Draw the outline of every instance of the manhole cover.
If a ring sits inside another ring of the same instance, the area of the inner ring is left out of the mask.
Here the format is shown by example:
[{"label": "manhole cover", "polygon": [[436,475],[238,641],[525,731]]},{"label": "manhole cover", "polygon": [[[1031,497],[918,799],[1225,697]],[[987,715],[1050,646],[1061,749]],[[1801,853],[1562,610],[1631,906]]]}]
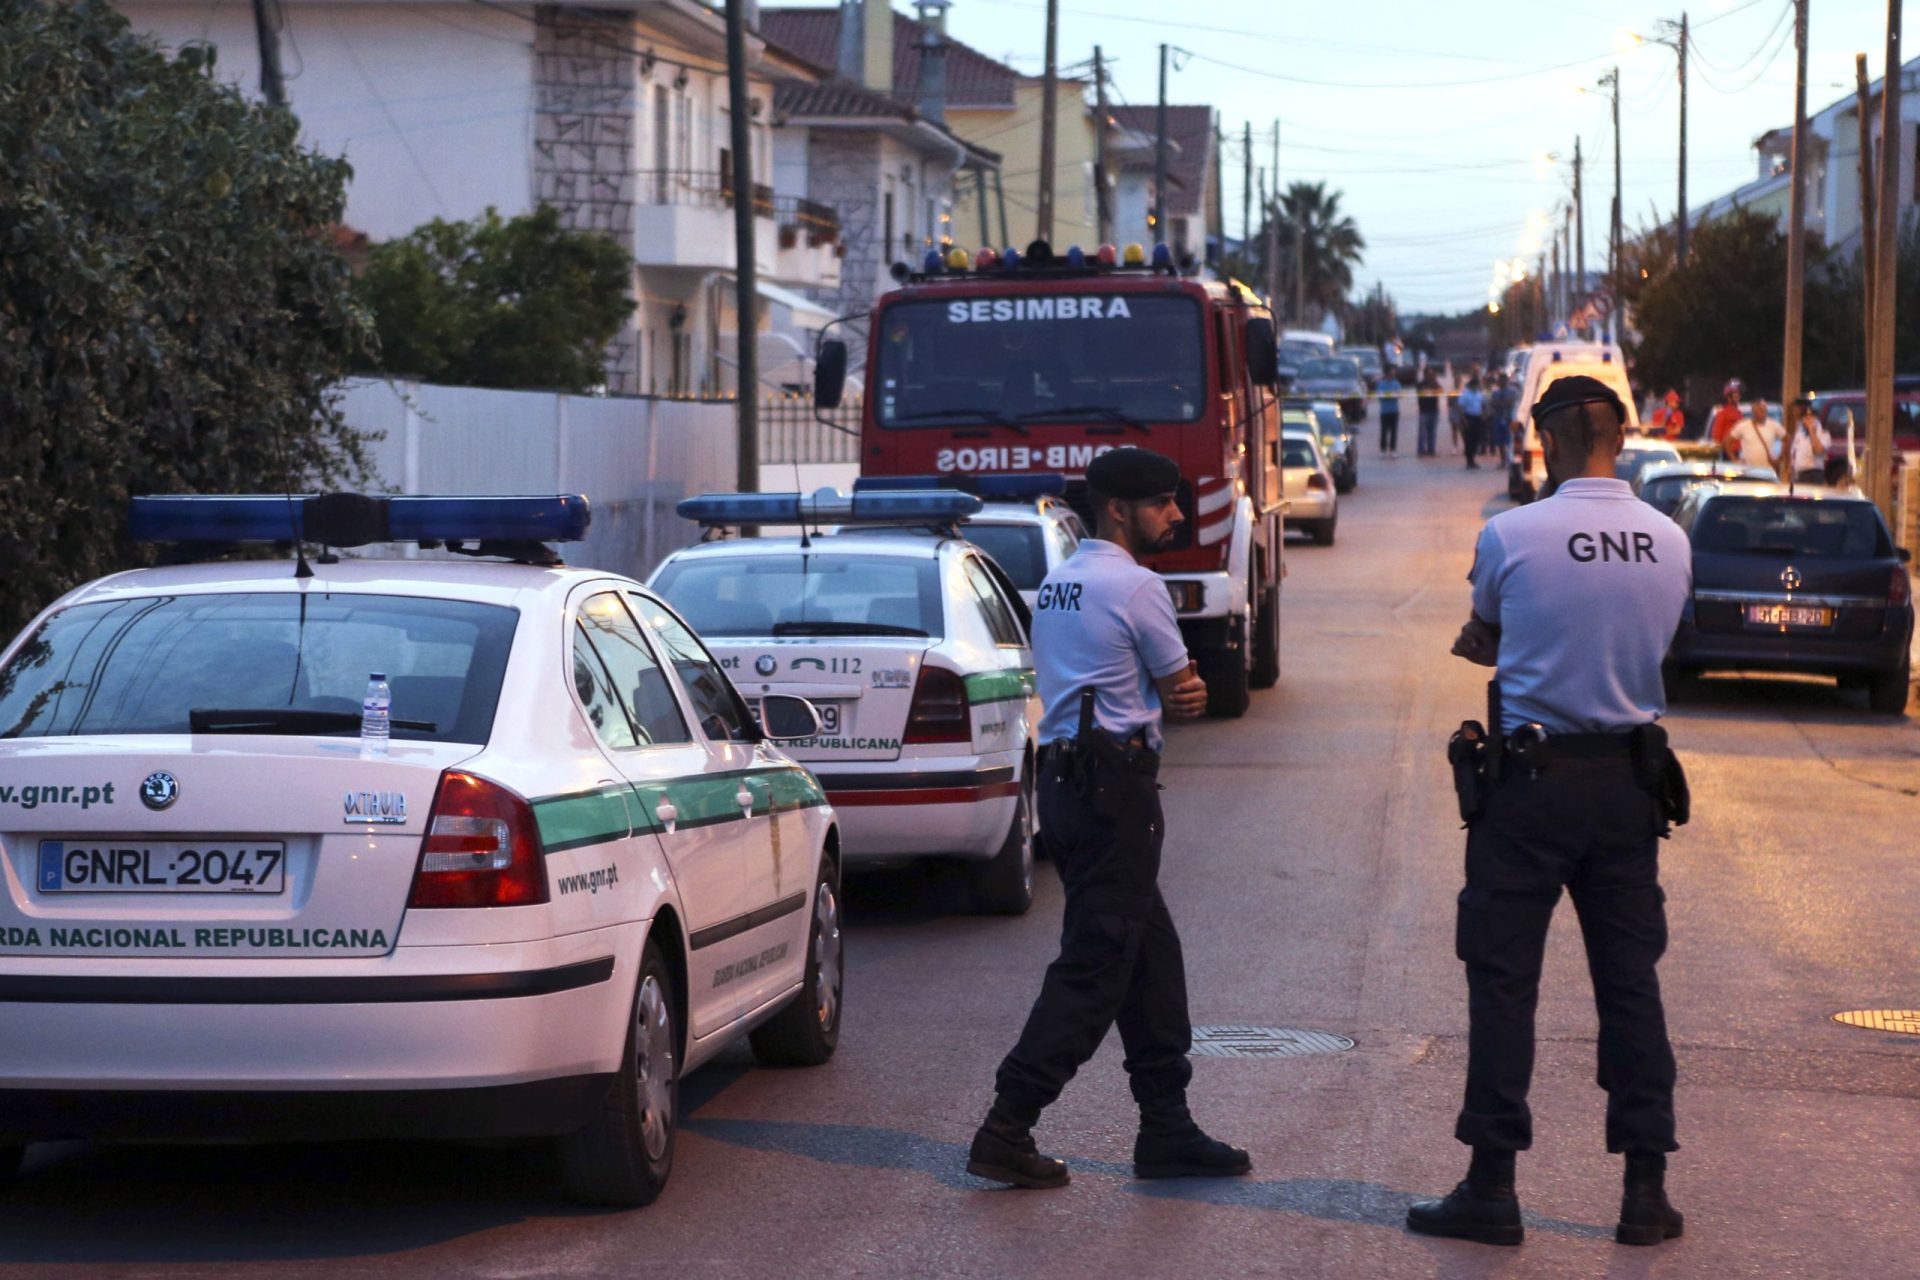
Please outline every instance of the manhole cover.
[{"label": "manhole cover", "polygon": [[1880,1031],[1920,1036],[1920,1010],[1856,1010],[1839,1012],[1833,1015],[1833,1020],[1846,1025]]},{"label": "manhole cover", "polygon": [[1283,1057],[1335,1053],[1352,1049],[1355,1043],[1351,1038],[1324,1031],[1244,1025],[1193,1026],[1191,1055],[1198,1057]]}]

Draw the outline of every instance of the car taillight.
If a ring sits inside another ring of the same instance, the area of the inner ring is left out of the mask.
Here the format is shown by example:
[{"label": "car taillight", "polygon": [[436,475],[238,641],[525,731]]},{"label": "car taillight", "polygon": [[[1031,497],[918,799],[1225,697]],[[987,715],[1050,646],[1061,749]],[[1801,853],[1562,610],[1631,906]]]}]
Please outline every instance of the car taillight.
[{"label": "car taillight", "polygon": [[544,860],[531,807],[523,798],[497,784],[461,771],[449,770],[442,774],[432,807],[409,908],[463,908],[545,904],[549,899]]},{"label": "car taillight", "polygon": [[1308,476],[1306,482],[1307,488],[1312,489],[1325,490],[1329,488],[1328,478],[1322,473],[1317,472]]},{"label": "car taillight", "polygon": [[921,669],[915,688],[903,741],[907,744],[968,742],[971,738],[971,719],[963,678],[955,672],[926,663]]},{"label": "car taillight", "polygon": [[1911,598],[1911,588],[1909,572],[1904,567],[1894,566],[1888,592],[1888,607],[1900,607],[1906,605]]}]

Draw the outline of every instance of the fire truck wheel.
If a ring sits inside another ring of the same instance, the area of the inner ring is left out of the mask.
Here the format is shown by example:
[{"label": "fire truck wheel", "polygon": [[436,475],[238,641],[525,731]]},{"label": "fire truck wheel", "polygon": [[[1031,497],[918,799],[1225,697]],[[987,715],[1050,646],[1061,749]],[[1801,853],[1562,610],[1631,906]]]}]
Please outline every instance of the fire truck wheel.
[{"label": "fire truck wheel", "polygon": [[1258,614],[1253,632],[1252,668],[1249,677],[1251,687],[1257,689],[1273,688],[1278,682],[1281,670],[1280,647],[1280,588],[1276,583],[1263,588],[1258,597]]},{"label": "fire truck wheel", "polygon": [[1201,651],[1196,657],[1198,672],[1207,686],[1207,715],[1218,718],[1238,718],[1246,712],[1250,703],[1250,680],[1248,638],[1246,620],[1242,617],[1231,623],[1233,643],[1226,647]]}]

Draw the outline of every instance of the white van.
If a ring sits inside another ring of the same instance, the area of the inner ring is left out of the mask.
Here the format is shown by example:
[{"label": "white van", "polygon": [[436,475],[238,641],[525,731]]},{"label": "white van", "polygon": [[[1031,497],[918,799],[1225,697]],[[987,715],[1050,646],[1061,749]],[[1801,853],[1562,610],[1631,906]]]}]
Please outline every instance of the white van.
[{"label": "white van", "polygon": [[1529,349],[1512,431],[1515,448],[1509,472],[1509,494],[1515,501],[1531,502],[1546,482],[1544,458],[1528,412],[1548,387],[1561,378],[1579,375],[1590,376],[1604,383],[1619,396],[1627,412],[1627,430],[1634,433],[1642,429],[1621,350],[1616,343],[1541,343]]},{"label": "white van", "polygon": [[1336,345],[1332,336],[1321,331],[1312,329],[1286,329],[1279,334],[1279,341],[1283,343],[1294,342],[1313,345],[1322,349],[1323,354],[1329,356],[1336,354]]}]

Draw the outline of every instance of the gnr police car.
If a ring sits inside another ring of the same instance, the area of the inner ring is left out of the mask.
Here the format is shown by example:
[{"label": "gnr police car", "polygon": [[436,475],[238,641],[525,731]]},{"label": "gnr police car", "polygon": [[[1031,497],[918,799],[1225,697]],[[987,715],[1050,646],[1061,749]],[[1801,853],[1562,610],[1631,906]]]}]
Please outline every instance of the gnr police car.
[{"label": "gnr police car", "polygon": [[920,488],[953,487],[981,498],[983,509],[961,522],[961,534],[999,564],[1030,611],[1035,607],[1038,590],[1048,573],[1066,561],[1088,535],[1079,517],[1063,496],[1067,479],[1058,473],[968,475],[959,472],[948,476],[902,477],[862,477],[855,480],[855,492]]},{"label": "gnr police car", "polygon": [[[585,498],[367,498],[136,498],[135,537],[184,544],[299,539],[341,547],[386,541],[438,542],[500,560],[283,559],[182,565],[110,575],[63,596],[0,655],[0,987],[8,1050],[0,1056],[0,1172],[12,1174],[25,1142],[76,1137],[190,1139],[444,1135],[551,1139],[572,1194],[594,1203],[642,1205],[658,1194],[672,1167],[680,1079],[743,1031],[768,1061],[821,1063],[834,1052],[840,1023],[839,835],[817,781],[776,748],[715,659],[674,612],[634,580],[560,564],[543,542],[580,538],[589,520]],[[373,671],[391,685],[391,744],[361,740],[362,694]],[[800,701],[762,700],[766,716],[809,738],[819,722]]]},{"label": "gnr police car", "polygon": [[[990,912],[1021,913],[1031,904],[1034,848],[1033,765],[1040,714],[1023,602],[998,565],[960,535],[953,522],[980,510],[980,500],[960,492],[857,492],[849,498],[825,489],[817,494],[729,494],[687,499],[679,512],[718,533],[729,526],[803,523],[800,537],[710,540],[673,554],[655,571],[650,584],[705,636],[749,698],[785,693],[812,700],[823,722],[821,735],[789,743],[788,751],[818,775],[835,810],[848,865],[946,855],[970,864],[975,905]],[[815,521],[843,527],[830,535],[806,532]]]}]

